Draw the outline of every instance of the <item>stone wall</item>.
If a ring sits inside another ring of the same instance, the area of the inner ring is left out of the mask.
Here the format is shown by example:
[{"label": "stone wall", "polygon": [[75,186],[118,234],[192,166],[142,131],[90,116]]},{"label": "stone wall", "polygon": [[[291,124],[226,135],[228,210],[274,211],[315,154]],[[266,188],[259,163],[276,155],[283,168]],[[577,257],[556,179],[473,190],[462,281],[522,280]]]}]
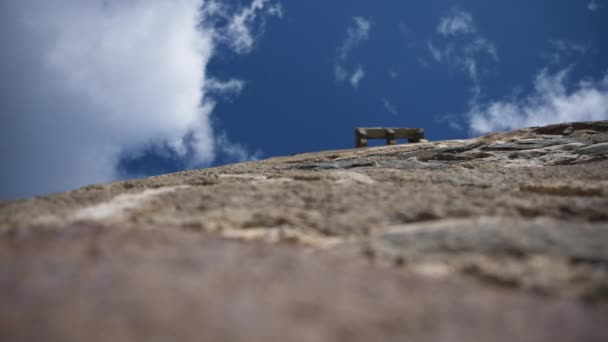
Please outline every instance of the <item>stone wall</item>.
[{"label": "stone wall", "polygon": [[0,341],[205,341],[372,341],[405,340],[430,341],[543,341],[608,341],[608,174],[608,122],[563,124],[488,135],[480,138],[313,153],[87,187],[72,192],[0,204]]}]

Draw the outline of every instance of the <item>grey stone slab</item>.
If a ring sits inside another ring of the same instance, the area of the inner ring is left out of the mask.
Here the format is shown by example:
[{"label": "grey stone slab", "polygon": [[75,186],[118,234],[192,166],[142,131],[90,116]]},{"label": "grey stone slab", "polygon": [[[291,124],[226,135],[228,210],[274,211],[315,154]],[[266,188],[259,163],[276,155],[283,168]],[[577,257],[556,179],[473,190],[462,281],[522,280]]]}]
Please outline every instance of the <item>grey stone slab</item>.
[{"label": "grey stone slab", "polygon": [[332,162],[313,163],[309,163],[301,165],[295,167],[296,169],[305,170],[320,170],[343,169],[349,169],[361,167],[372,167],[377,165],[376,161],[368,160],[341,160]]},{"label": "grey stone slab", "polygon": [[412,224],[393,228],[389,231],[377,234],[374,238],[378,248],[388,248],[398,252],[409,253],[475,253],[491,255],[503,254],[508,255],[543,254],[562,256],[578,261],[608,263],[608,223],[599,223],[567,222],[551,220],[525,220],[509,218],[491,217],[484,218],[456,219]]},{"label": "grey stone slab", "polygon": [[608,142],[604,143],[601,143],[585,147],[582,148],[578,150],[578,153],[582,154],[591,155],[608,155]]},{"label": "grey stone slab", "polygon": [[482,147],[481,150],[486,151],[518,151],[536,149],[544,148],[557,145],[566,145],[577,141],[573,139],[563,138],[553,138],[549,139],[522,140],[513,142],[497,144],[493,144],[486,146]]}]

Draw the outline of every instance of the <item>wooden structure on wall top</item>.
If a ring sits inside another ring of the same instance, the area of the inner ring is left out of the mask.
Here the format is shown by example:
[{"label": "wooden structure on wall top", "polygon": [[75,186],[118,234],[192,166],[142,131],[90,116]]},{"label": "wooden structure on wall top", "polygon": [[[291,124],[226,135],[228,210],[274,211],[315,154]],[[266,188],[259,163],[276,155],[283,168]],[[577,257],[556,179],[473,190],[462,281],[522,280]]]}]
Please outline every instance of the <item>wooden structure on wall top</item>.
[{"label": "wooden structure on wall top", "polygon": [[355,128],[355,148],[368,147],[368,139],[386,139],[388,145],[397,145],[397,139],[407,139],[409,143],[416,143],[423,139],[424,139],[424,129],[418,128],[381,128],[377,127],[371,128]]}]

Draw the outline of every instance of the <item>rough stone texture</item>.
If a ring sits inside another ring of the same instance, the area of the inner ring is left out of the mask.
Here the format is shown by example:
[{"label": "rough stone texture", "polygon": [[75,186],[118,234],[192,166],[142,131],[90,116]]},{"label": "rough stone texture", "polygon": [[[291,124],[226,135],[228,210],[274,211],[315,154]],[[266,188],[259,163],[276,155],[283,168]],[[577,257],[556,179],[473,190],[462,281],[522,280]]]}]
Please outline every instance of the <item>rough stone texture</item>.
[{"label": "rough stone texture", "polygon": [[368,341],[373,340],[470,341],[603,341],[608,340],[608,171],[608,121],[563,124],[492,134],[471,140],[447,141],[304,154],[102,185],[93,185],[68,193],[0,203],[0,341],[133,341],[137,340],[222,341]]}]

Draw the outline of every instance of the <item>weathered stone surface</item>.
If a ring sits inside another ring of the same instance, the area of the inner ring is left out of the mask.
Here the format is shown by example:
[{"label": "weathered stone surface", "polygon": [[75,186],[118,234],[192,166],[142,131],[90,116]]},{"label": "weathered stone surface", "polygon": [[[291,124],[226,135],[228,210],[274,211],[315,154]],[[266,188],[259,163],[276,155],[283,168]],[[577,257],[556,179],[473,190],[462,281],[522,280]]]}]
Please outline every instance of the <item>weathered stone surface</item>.
[{"label": "weathered stone surface", "polygon": [[455,253],[476,253],[492,255],[522,255],[543,254],[566,257],[577,261],[595,263],[608,263],[608,224],[574,223],[546,220],[515,221],[503,218],[482,218],[445,220],[434,222],[413,224],[396,227],[377,233],[374,239],[382,244],[406,253],[424,254],[442,252]]},{"label": "weathered stone surface", "polygon": [[313,153],[87,187],[71,192],[0,204],[0,341],[48,340],[53,341],[211,340],[250,341],[420,340],[425,341],[606,340],[608,293],[608,163],[603,135],[608,131],[608,122],[570,123],[487,135],[479,138]]},{"label": "weathered stone surface", "polygon": [[601,308],[586,308],[570,300],[555,300],[488,287],[458,277],[441,281],[427,277],[401,274],[396,270],[379,269],[335,256],[321,255],[296,247],[232,242],[208,236],[170,229],[141,230],[117,226],[106,228],[94,225],[67,226],[12,230],[0,240],[0,288],[2,292],[0,311],[0,338],[4,341],[262,341],[392,341],[406,340],[427,341],[512,341],[521,339],[555,341],[602,341],[608,337],[602,325],[608,310]]},{"label": "weathered stone surface", "polygon": [[582,154],[597,155],[608,155],[608,142],[603,142],[605,143],[600,143],[593,145],[584,147],[578,150],[578,153]]},{"label": "weathered stone surface", "polygon": [[491,144],[480,148],[485,151],[515,151],[526,150],[539,149],[551,146],[560,145],[566,145],[577,141],[573,139],[557,138],[549,137],[551,138],[540,139],[536,139],[522,140],[511,142],[495,144]]},{"label": "weathered stone surface", "polygon": [[311,163],[305,163],[301,165],[296,166],[295,169],[304,170],[318,170],[341,169],[350,169],[358,167],[376,166],[376,162],[369,160],[348,160],[338,160],[333,162]]},{"label": "weathered stone surface", "polygon": [[[542,219],[516,221],[504,218],[482,217],[410,224],[388,228],[373,235],[369,247],[376,258],[384,258],[391,262],[397,262],[414,271],[420,269],[420,265],[432,266],[446,273],[453,272],[468,273],[487,280],[491,279],[505,285],[525,288],[546,294],[558,294],[583,297],[589,300],[598,300],[608,294],[608,267],[608,225],[601,223],[576,223]],[[605,265],[596,268],[590,265]]]}]

